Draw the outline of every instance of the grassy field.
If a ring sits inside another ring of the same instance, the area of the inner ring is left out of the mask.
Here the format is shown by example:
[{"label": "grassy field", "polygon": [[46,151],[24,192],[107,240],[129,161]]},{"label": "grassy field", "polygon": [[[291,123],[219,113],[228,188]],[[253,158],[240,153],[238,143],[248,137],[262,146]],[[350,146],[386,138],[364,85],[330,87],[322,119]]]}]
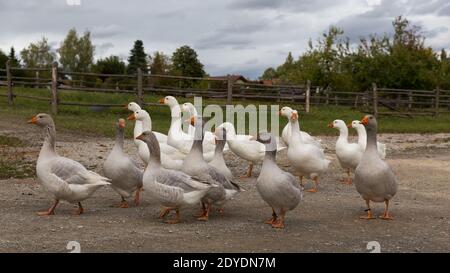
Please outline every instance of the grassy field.
[{"label": "grassy field", "polygon": [[[112,136],[114,132],[114,122],[121,117],[127,117],[130,113],[125,109],[118,107],[99,109],[82,106],[59,106],[59,113],[55,118],[58,130],[68,130],[104,136]],[[307,114],[300,111],[300,118],[302,129],[315,135],[337,135],[337,130],[329,129],[326,125],[334,119],[342,119],[347,122],[362,118],[364,113],[350,107],[336,106],[322,106],[318,108],[312,107],[311,112]],[[429,133],[450,132],[450,114],[442,115],[438,118],[428,117],[404,118],[400,117],[380,117],[379,124],[381,133]],[[16,98],[14,107],[8,107],[6,97],[0,97],[0,114],[5,118],[10,118],[16,122],[26,122],[27,119],[40,112],[50,112],[50,104],[46,102],[20,98]],[[61,91],[59,96],[60,100],[74,102],[124,104],[135,100],[135,96],[131,94],[111,94],[70,91]],[[151,116],[154,130],[166,133],[170,125],[170,112],[168,106],[145,107]],[[50,97],[50,91],[46,89],[19,88],[13,88],[16,94]],[[157,102],[161,96],[146,95],[145,102]],[[250,103],[258,104],[267,104],[271,102],[252,102],[248,100],[234,103],[246,105]],[[211,100],[204,100],[204,104],[224,103],[223,101]],[[193,102],[193,98],[189,99],[178,97],[179,104],[188,101]],[[283,104],[279,107],[287,105],[300,110],[302,106],[293,104]],[[280,129],[286,124],[286,119],[280,118]],[[0,88],[0,94],[6,94],[5,88]],[[132,126],[130,125],[127,133],[132,134]]]}]

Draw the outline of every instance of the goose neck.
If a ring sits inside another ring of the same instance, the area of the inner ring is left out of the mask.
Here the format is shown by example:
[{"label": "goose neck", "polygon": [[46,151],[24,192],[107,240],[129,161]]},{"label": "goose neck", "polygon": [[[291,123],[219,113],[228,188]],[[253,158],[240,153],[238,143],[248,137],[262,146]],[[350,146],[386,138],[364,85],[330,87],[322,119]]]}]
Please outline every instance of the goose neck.
[{"label": "goose neck", "polygon": [[45,134],[44,142],[40,153],[52,154],[56,154],[55,149],[56,133],[54,125],[50,124],[52,125],[48,125],[44,128]]}]

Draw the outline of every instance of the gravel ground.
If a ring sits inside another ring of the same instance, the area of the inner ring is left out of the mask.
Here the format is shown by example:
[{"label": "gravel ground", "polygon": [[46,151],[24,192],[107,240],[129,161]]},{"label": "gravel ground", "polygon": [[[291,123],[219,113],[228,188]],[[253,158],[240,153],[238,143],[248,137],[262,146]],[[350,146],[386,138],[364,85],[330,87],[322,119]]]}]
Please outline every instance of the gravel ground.
[{"label": "gravel ground", "polygon": [[[450,189],[449,185],[450,167],[450,134],[409,134],[405,135],[385,134],[378,139],[388,145],[388,161],[397,175],[399,182],[399,191],[392,201],[391,211],[396,220],[391,221],[375,220],[359,220],[358,216],[364,213],[364,202],[353,186],[343,185],[337,181],[344,175],[333,153],[335,137],[321,137],[326,149],[327,156],[333,159],[330,168],[321,178],[318,193],[305,193],[304,199],[296,209],[288,213],[285,230],[276,230],[263,223],[271,215],[271,209],[262,201],[255,188],[256,178],[237,182],[247,190],[226,205],[224,215],[213,214],[208,222],[199,222],[192,215],[196,213],[198,208],[188,208],[182,211],[182,222],[176,225],[167,225],[157,218],[159,207],[143,192],[144,200],[141,206],[124,209],[112,207],[120,201],[119,196],[108,187],[98,190],[90,200],[84,201],[85,213],[80,216],[72,215],[73,205],[63,202],[56,211],[56,215],[48,217],[39,217],[34,212],[47,209],[53,200],[33,178],[0,180],[0,211],[2,226],[0,236],[0,252],[67,252],[66,246],[69,241],[79,241],[82,252],[368,252],[366,246],[369,241],[379,241],[382,252],[450,252]],[[57,134],[57,149],[60,154],[78,160],[90,169],[101,172],[101,166],[113,144],[112,139],[62,132]],[[3,156],[9,155],[29,164],[35,164],[42,141],[41,131],[35,126],[16,124],[0,119],[0,134],[19,137],[27,143],[26,147],[3,148]],[[228,152],[225,157],[233,172],[237,175],[245,173],[247,163]],[[278,154],[279,165],[286,170],[291,170],[284,151]],[[127,140],[125,145],[129,154],[135,154],[136,150],[131,140]],[[374,204],[374,214],[382,214],[384,204]],[[259,174],[259,167],[255,167],[254,178]]]}]

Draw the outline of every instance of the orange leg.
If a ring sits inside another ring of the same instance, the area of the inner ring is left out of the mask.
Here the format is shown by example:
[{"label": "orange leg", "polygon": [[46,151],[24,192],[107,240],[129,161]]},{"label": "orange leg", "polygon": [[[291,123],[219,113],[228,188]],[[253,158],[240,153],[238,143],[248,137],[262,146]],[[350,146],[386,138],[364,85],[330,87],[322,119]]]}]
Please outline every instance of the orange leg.
[{"label": "orange leg", "polygon": [[217,212],[221,215],[225,214],[224,213],[224,208],[222,207],[218,209]]},{"label": "orange leg", "polygon": [[83,206],[82,208],[81,202],[78,202],[78,208],[79,209],[75,210],[74,214],[79,215],[81,215],[84,211]]},{"label": "orange leg", "polygon": [[305,191],[315,193],[318,191],[318,177],[314,177],[313,179],[314,183],[314,187]]},{"label": "orange leg", "polygon": [[199,217],[203,217],[206,213],[206,206],[204,202],[201,202],[202,207],[200,213],[194,215],[194,217],[199,218]]},{"label": "orange leg", "polygon": [[211,202],[207,202],[209,203],[207,204],[205,214],[202,216],[197,218],[197,220],[204,221],[208,221],[209,217],[209,213],[211,209],[212,205]]},{"label": "orange leg", "polygon": [[389,215],[388,210],[389,204],[389,200],[386,200],[385,203],[385,210],[383,215],[379,217],[380,219],[387,220],[394,220],[394,218],[393,217]]},{"label": "orange leg", "polygon": [[141,187],[140,187],[136,190],[135,197],[135,205],[138,206],[140,205],[140,193],[143,189],[142,185]]},{"label": "orange leg", "polygon": [[164,217],[173,209],[169,208],[163,207],[160,212],[159,216],[159,220],[160,219],[166,218]]},{"label": "orange leg", "polygon": [[125,197],[122,197],[122,201],[121,202],[118,206],[118,208],[127,208],[129,207],[128,202],[123,198]]},{"label": "orange leg", "polygon": [[275,221],[272,225],[273,228],[280,228],[282,229],[286,226],[284,225],[285,213],[286,213],[284,209],[281,209],[280,212],[280,218]]},{"label": "orange leg", "polygon": [[246,175],[241,176],[240,178],[250,178],[252,176],[253,164],[254,163],[250,163],[248,169],[248,170],[246,174]]},{"label": "orange leg", "polygon": [[55,209],[59,203],[59,201],[60,200],[56,199],[53,205],[52,204],[52,208],[51,206],[48,211],[39,212],[35,213],[40,216],[54,215],[55,213],[54,214]]},{"label": "orange leg", "polygon": [[272,217],[264,222],[267,223],[265,224],[269,224],[272,225],[276,223],[277,219],[277,215],[273,208],[272,207],[273,214],[272,212]]},{"label": "orange leg", "polygon": [[375,219],[375,218],[372,213],[371,210],[370,205],[370,201],[368,200],[366,200],[367,210],[366,208],[367,214],[366,216],[360,216],[360,219],[371,220],[371,219]]},{"label": "orange leg", "polygon": [[350,185],[352,184],[352,180],[351,176],[350,169],[347,169],[347,179],[343,179],[342,178],[341,183],[345,184]]},{"label": "orange leg", "polygon": [[166,221],[166,223],[171,224],[175,224],[179,222],[180,217],[180,213],[178,209],[176,209],[176,217],[174,219]]},{"label": "orange leg", "polygon": [[303,184],[303,180],[304,176],[299,176],[299,183],[302,189],[304,188]]}]

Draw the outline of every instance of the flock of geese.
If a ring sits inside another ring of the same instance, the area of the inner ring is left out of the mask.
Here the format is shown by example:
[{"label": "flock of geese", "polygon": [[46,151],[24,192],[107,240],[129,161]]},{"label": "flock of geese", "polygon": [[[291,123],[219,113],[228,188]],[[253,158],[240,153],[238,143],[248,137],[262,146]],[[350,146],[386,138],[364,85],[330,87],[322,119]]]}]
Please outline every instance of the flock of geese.
[{"label": "flock of geese", "polygon": [[[201,212],[196,216],[198,220],[208,220],[213,207],[217,208],[219,213],[224,213],[224,205],[238,193],[244,191],[236,182],[235,178],[224,160],[223,151],[228,150],[250,163],[245,177],[251,177],[254,164],[262,164],[256,187],[261,197],[272,209],[272,217],[265,222],[276,228],[283,228],[286,212],[295,208],[303,197],[303,177],[310,177],[314,182],[314,187],[308,192],[317,192],[319,176],[327,170],[330,162],[325,156],[321,141],[300,130],[298,111],[283,106],[279,114],[290,120],[282,132],[281,140],[266,132],[261,132],[254,136],[237,134],[232,123],[226,122],[216,127],[213,132],[205,130],[206,119],[198,115],[194,106],[188,102],[180,105],[174,96],[167,96],[158,101],[170,107],[171,115],[171,125],[167,135],[152,130],[151,116],[134,101],[125,106],[132,114],[127,118],[135,123],[133,137],[140,159],[147,165],[144,171],[124,151],[124,129],[127,121],[119,119],[116,124],[116,137],[114,146],[103,165],[103,176],[88,170],[80,163],[57,154],[55,149],[56,133],[54,121],[50,115],[44,113],[38,114],[28,121],[41,127],[46,134],[36,165],[37,178],[46,190],[53,195],[55,201],[48,211],[38,212],[38,215],[53,215],[60,200],[78,204],[77,214],[83,213],[82,201],[90,197],[96,190],[105,185],[110,185],[121,197],[120,207],[126,209],[129,205],[127,199],[133,196],[135,204],[139,206],[141,190],[147,192],[163,206],[159,217],[163,219],[173,210],[176,214],[174,218],[165,222],[175,224],[180,221],[180,209],[187,206],[201,205]],[[374,116],[367,115],[360,121],[356,120],[347,126],[343,120],[336,120],[329,124],[329,128],[336,128],[340,132],[335,149],[340,165],[348,172],[348,178],[344,179],[343,183],[352,183],[350,172],[354,171],[354,184],[367,205],[366,215],[360,217],[366,219],[374,219],[369,202],[385,202],[385,210],[382,219],[392,219],[388,212],[389,200],[396,194],[397,188],[396,178],[389,165],[383,160],[386,154],[385,145],[377,142],[377,122]],[[287,149],[287,158],[299,176],[300,184],[296,176],[279,168],[276,162],[276,153],[282,149]],[[348,143],[348,126],[357,130],[359,138],[357,143]],[[182,112],[189,113],[189,128],[186,133],[182,129]]]}]

